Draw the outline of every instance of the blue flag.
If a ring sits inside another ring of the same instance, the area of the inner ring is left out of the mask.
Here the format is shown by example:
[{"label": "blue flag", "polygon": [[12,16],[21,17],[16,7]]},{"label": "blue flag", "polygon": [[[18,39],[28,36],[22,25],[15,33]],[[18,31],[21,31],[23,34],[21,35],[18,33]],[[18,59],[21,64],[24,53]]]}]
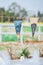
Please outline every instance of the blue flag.
[{"label": "blue flag", "polygon": [[18,20],[14,20],[15,30],[16,30],[16,34],[20,33],[21,29],[22,21],[22,19]]}]

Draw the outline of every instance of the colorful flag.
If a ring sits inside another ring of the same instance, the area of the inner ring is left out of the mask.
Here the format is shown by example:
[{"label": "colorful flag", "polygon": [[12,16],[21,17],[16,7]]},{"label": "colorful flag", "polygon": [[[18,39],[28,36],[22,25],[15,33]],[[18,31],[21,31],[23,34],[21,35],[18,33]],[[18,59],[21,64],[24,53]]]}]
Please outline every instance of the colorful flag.
[{"label": "colorful flag", "polygon": [[35,32],[36,28],[36,24],[34,23],[32,24],[31,25],[32,33],[32,37],[34,37]]},{"label": "colorful flag", "polygon": [[22,19],[16,19],[18,20],[14,20],[15,30],[16,30],[16,34],[20,33],[21,29],[22,21]]}]

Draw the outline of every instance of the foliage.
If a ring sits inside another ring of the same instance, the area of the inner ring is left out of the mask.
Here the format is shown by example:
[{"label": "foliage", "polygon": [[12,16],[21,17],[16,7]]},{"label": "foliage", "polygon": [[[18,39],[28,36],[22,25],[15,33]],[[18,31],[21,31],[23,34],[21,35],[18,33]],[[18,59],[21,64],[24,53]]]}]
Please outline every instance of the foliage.
[{"label": "foliage", "polygon": [[0,51],[3,50],[11,48],[8,46],[10,45],[5,45],[7,46],[0,46]]},{"label": "foliage", "polygon": [[[25,8],[20,8],[22,7],[15,2],[13,2],[9,7],[7,10],[4,8],[0,8],[0,14],[1,18],[0,16],[0,22],[3,21],[1,22],[5,22],[9,20],[9,22],[14,22],[12,21],[16,18],[14,17],[21,17],[21,18],[25,16],[27,16],[28,13],[27,12]],[[10,17],[10,21],[9,19]],[[8,19],[8,17],[9,17],[9,18]]]},{"label": "foliage", "polygon": [[43,13],[42,13],[39,11],[38,10],[37,16],[39,17],[43,17]]},{"label": "foliage", "polygon": [[9,12],[13,12],[15,17],[22,17],[27,16],[27,10],[26,12],[25,8],[20,8],[22,7],[15,2],[13,3],[9,6]]},{"label": "foliage", "polygon": [[31,39],[34,41],[38,41],[38,37],[35,37]]},{"label": "foliage", "polygon": [[11,41],[9,42],[16,41],[17,43],[18,39],[16,35],[2,35],[2,41],[4,42],[6,42]]},{"label": "foliage", "polygon": [[29,53],[30,55],[28,48],[29,47],[25,47],[22,52],[21,55],[21,56],[28,57]]}]

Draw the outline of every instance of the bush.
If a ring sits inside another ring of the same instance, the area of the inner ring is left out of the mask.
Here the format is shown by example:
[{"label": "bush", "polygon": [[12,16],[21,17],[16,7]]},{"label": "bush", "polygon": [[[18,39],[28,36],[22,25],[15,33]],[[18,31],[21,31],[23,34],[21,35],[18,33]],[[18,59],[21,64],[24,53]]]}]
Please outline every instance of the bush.
[{"label": "bush", "polygon": [[21,55],[22,56],[27,57],[28,59],[29,53],[30,55],[28,48],[29,47],[25,47],[22,52]]}]

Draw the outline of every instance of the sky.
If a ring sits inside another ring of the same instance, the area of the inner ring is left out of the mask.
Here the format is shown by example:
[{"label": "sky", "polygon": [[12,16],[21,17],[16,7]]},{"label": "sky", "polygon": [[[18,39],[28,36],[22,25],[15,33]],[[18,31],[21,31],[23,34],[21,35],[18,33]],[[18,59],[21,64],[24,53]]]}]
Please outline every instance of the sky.
[{"label": "sky", "polygon": [[28,11],[35,13],[39,12],[37,11],[43,12],[43,0],[0,0],[0,7],[5,7],[3,8],[8,9],[9,6],[14,2],[15,2],[19,5],[24,8]]}]

